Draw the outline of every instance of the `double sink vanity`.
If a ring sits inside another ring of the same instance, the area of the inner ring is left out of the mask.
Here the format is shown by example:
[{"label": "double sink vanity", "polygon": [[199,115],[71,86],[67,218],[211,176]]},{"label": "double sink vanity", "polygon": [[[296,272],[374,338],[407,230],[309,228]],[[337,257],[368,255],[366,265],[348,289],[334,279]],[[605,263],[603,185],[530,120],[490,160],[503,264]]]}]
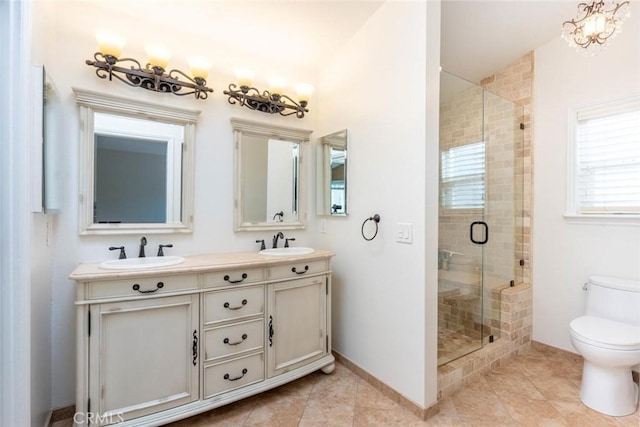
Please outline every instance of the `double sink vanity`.
[{"label": "double sink vanity", "polygon": [[[111,246],[110,250],[120,249],[120,259],[79,265],[69,276],[76,284],[77,339],[76,411],[83,414],[84,425],[156,426],[179,420],[279,386],[320,369],[327,374],[335,369],[331,349],[331,252],[298,247],[277,248],[278,236],[288,244],[281,231],[306,229],[308,200],[306,180],[310,178],[310,130],[230,118],[229,139],[234,148],[234,232],[275,231],[272,248],[258,252],[220,253],[190,256],[143,257],[146,238],[141,239],[140,258],[126,259],[124,246]],[[194,222],[196,127],[200,111],[74,88],[80,122],[80,159],[78,203],[79,235],[110,237],[130,234],[192,234]],[[318,139],[316,154],[316,214],[347,216],[347,130],[343,130]]]},{"label": "double sink vanity", "polygon": [[99,425],[147,426],[160,425],[215,408],[284,384],[319,369],[328,374],[335,368],[330,336],[331,252],[292,247],[262,252],[225,253],[178,257],[139,258],[80,264],[69,277],[77,283],[77,375],[76,412],[99,414]]}]

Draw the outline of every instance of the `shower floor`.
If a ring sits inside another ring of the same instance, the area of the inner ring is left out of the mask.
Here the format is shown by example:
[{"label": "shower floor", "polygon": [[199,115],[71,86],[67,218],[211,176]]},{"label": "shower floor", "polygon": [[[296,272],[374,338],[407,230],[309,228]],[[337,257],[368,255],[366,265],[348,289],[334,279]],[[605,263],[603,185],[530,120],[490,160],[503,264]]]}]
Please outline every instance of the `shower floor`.
[{"label": "shower floor", "polygon": [[465,355],[480,348],[481,346],[481,340],[478,338],[472,338],[458,331],[438,327],[438,366],[440,366]]}]

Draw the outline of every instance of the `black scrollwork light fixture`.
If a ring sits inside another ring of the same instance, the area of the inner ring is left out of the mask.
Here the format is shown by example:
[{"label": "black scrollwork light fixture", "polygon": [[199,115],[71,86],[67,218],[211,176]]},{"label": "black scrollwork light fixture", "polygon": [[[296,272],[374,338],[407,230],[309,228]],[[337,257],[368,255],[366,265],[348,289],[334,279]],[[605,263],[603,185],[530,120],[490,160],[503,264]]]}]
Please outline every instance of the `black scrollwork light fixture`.
[{"label": "black scrollwork light fixture", "polygon": [[[146,49],[150,60],[143,69],[139,61],[133,58],[120,58],[124,42],[123,38],[112,32],[96,30],[96,37],[100,50],[94,54],[94,61],[86,60],[86,64],[96,68],[96,75],[103,79],[107,78],[111,81],[113,77],[128,85],[158,92],[171,93],[181,96],[194,94],[197,99],[206,99],[213,90],[205,85],[210,66],[205,58],[198,57],[188,58],[193,78],[176,69],[166,72],[166,68],[170,57],[169,51],[159,46],[151,46]],[[118,64],[128,64],[128,67],[117,65]]]},{"label": "black scrollwork light fixture", "polygon": [[296,115],[297,118],[303,118],[308,109],[306,108],[313,90],[312,86],[308,84],[300,84],[296,87],[297,97],[297,102],[288,96],[283,94],[285,83],[282,79],[272,79],[269,83],[269,90],[261,91],[252,86],[253,80],[253,75],[250,71],[242,70],[237,73],[238,83],[229,85],[229,89],[223,92],[228,98],[228,103],[244,106],[250,109],[272,114],[279,114],[283,116]]},{"label": "black scrollwork light fixture", "polygon": [[590,3],[580,3],[578,6],[577,18],[563,22],[563,37],[569,44],[573,46],[579,51],[595,55],[604,48],[607,41],[621,31],[621,27],[624,21],[629,15],[629,1],[618,3],[608,0],[597,0]]}]

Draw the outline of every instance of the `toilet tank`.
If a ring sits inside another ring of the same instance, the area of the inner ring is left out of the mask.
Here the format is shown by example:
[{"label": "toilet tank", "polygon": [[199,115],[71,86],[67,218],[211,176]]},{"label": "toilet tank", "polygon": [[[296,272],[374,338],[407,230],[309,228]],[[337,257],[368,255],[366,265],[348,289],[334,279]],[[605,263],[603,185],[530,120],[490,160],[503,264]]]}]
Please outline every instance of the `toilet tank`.
[{"label": "toilet tank", "polygon": [[635,325],[640,327],[640,280],[624,279],[600,276],[593,276],[589,278],[587,289],[587,295],[586,314]]}]

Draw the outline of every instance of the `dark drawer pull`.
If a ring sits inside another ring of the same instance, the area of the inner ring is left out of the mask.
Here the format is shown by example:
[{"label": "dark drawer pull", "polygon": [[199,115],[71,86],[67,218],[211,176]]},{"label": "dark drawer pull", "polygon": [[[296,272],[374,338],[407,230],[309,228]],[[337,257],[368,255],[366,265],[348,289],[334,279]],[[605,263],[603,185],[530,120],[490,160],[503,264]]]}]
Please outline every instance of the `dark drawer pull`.
[{"label": "dark drawer pull", "polygon": [[240,280],[230,280],[230,276],[229,275],[225,275],[223,279],[228,282],[231,283],[240,283],[244,281],[248,276],[247,273],[243,273]]},{"label": "dark drawer pull", "polygon": [[224,375],[223,379],[230,381],[236,381],[244,377],[245,375],[248,371],[245,367],[242,371],[242,375],[238,377],[232,378],[230,378],[230,376],[228,373]]},{"label": "dark drawer pull", "polygon": [[298,272],[296,268],[297,267],[293,267],[291,271],[299,275],[304,274],[309,270],[309,266],[305,264],[304,271]]},{"label": "dark drawer pull", "polygon": [[230,306],[229,302],[225,302],[223,306],[228,309],[231,310],[237,310],[242,308],[249,302],[245,299],[243,299],[241,303],[241,306],[234,307],[230,307]]},{"label": "dark drawer pull", "polygon": [[240,341],[234,342],[233,343],[229,342],[229,338],[225,338],[222,343],[232,346],[238,345],[245,341],[248,337],[247,334],[243,334]]},{"label": "dark drawer pull", "polygon": [[158,282],[156,286],[158,287],[156,289],[146,290],[140,290],[140,285],[138,284],[134,284],[132,287],[133,290],[143,294],[153,293],[164,287],[164,283],[162,282]]}]

